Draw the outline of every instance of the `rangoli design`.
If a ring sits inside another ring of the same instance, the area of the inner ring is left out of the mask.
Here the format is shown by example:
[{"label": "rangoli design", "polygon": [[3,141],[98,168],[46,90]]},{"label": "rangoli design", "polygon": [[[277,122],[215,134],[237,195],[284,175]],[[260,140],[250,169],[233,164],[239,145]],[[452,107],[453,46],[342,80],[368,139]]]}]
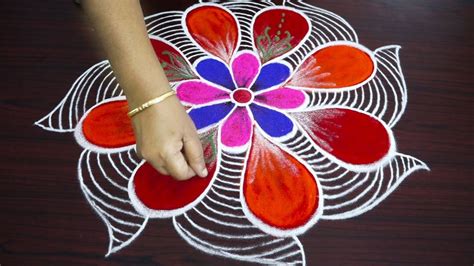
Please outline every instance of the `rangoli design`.
[{"label": "rangoli design", "polygon": [[78,163],[79,183],[87,200],[105,223],[110,237],[107,256],[127,246],[138,237],[151,218],[171,218],[176,231],[190,245],[209,254],[258,263],[273,264],[305,264],[305,253],[298,237],[321,220],[336,220],[352,218],[372,209],[390,194],[411,172],[428,168],[421,160],[398,152],[392,130],[402,115],[407,105],[407,91],[399,60],[399,46],[385,46],[372,51],[358,43],[357,35],[350,25],[338,15],[300,1],[284,1],[281,6],[268,1],[207,3],[203,1],[183,11],[162,12],[145,18],[150,40],[171,84],[196,126],[204,146],[209,177],[178,181],[162,175],[136,156],[134,138],[125,98],[107,60],[91,67],[76,80],[68,94],[53,111],[36,123],[44,129],[59,132],[73,132],[77,141],[84,149]]}]

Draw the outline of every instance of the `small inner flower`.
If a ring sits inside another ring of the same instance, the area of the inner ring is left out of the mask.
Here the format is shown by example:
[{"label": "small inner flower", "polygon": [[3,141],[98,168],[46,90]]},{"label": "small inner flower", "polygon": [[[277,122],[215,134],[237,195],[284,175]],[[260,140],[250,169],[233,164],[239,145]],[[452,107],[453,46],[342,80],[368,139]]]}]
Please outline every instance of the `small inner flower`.
[{"label": "small inner flower", "polygon": [[239,88],[232,93],[232,100],[238,104],[241,105],[246,105],[250,103],[253,99],[253,93],[249,90],[245,88]]}]

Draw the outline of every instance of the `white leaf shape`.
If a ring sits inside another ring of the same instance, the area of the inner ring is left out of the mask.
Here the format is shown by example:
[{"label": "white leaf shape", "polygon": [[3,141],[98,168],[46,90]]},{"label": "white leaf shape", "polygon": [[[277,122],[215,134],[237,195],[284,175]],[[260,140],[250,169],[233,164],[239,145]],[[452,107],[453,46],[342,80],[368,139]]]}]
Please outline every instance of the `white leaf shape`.
[{"label": "white leaf shape", "polygon": [[84,150],[80,157],[78,164],[78,175],[81,188],[86,198],[92,207],[101,218],[107,227],[109,238],[109,244],[107,256],[129,245],[142,231],[147,224],[148,218],[143,216],[136,212],[129,199],[127,188],[128,182],[133,170],[138,164],[139,160],[136,156],[133,150],[112,154],[98,154],[88,150]]},{"label": "white leaf shape", "polygon": [[305,257],[303,248],[297,237],[280,238],[266,234],[250,222],[243,212],[240,200],[241,172],[243,168],[245,154],[233,155],[223,152],[221,166],[211,189],[201,203],[183,215],[174,217],[173,223],[177,232],[186,242],[196,248],[209,254],[250,262],[266,264],[280,264],[305,265]]},{"label": "white leaf shape", "polygon": [[298,155],[310,165],[316,174],[323,191],[324,209],[321,219],[332,220],[346,219],[354,217],[364,213],[374,208],[397,188],[408,175],[418,170],[429,170],[426,164],[419,160],[411,156],[395,152],[391,158],[386,162],[369,171],[360,171],[350,170],[327,157],[312,141],[306,133],[299,129],[293,138],[283,143],[286,147]]},{"label": "white leaf shape", "polygon": [[58,132],[72,132],[79,121],[87,111],[98,103],[110,98],[121,96],[123,93],[114,75],[109,62],[105,60],[94,65],[86,71],[75,81],[67,94],[59,104],[47,115],[34,123],[46,130]]}]

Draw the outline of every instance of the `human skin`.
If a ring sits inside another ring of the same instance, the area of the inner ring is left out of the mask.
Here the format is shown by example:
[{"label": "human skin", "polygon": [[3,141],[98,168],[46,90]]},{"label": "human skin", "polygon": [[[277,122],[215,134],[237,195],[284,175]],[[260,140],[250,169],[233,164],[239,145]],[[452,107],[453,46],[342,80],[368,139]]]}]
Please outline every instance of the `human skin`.
[{"label": "human skin", "polygon": [[[130,110],[135,108],[150,100],[171,90],[169,83],[151,45],[146,29],[144,18],[139,0],[83,0],[82,5],[96,31],[97,36],[104,48],[113,70],[126,96]],[[138,155],[150,163],[156,170],[165,175],[170,175],[178,180],[185,180],[197,175],[205,178],[208,174],[205,166],[202,146],[196,130],[195,126],[176,96],[171,96],[165,100],[146,109],[132,118],[132,123],[136,139]]]}]

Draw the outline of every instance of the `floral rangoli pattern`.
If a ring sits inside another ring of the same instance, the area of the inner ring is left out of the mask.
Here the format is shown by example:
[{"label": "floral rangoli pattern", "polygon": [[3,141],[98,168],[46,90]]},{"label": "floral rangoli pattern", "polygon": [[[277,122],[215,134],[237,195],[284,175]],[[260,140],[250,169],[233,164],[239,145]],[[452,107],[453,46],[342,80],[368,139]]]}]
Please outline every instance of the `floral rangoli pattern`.
[{"label": "floral rangoli pattern", "polygon": [[428,168],[421,160],[398,152],[392,129],[400,119],[407,105],[407,91],[399,59],[399,46],[393,45],[381,47],[373,51],[359,44],[356,33],[346,21],[335,14],[299,1],[284,1],[281,6],[268,1],[208,3],[203,1],[185,10],[159,13],[145,18],[152,45],[174,90],[195,124],[202,141],[209,174],[207,178],[195,178],[181,182],[160,174],[136,156],[134,135],[127,113],[127,102],[108,62],[103,61],[91,67],[76,80],[68,94],[53,111],[36,123],[44,129],[59,132],[73,132],[77,141],[84,149],[78,163],[79,183],[87,200],[105,223],[110,237],[108,255],[128,246],[142,231],[152,218],[170,218],[178,234],[190,245],[209,254],[258,263],[275,264],[306,264],[304,249],[298,237],[321,220],[336,220],[352,218],[372,209],[390,194],[411,172]]}]

